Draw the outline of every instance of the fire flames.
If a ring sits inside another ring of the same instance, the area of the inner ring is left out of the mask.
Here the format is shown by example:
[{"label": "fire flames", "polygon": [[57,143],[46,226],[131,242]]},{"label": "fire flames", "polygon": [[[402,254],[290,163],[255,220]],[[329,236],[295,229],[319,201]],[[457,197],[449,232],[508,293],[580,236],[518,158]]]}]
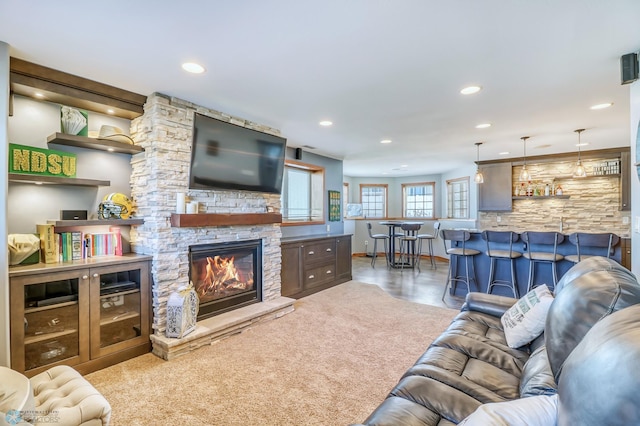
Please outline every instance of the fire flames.
[{"label": "fire flames", "polygon": [[251,273],[246,277],[235,267],[235,257],[228,257],[214,256],[206,258],[205,275],[199,284],[196,289],[200,298],[213,298],[226,296],[230,293],[245,291],[252,288],[253,284],[253,279]]}]

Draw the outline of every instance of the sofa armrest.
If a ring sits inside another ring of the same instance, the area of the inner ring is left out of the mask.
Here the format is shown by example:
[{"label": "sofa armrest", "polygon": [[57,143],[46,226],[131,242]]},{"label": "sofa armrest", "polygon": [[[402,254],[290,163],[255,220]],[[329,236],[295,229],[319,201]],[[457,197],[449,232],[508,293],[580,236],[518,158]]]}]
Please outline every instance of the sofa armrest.
[{"label": "sofa armrest", "polygon": [[466,295],[465,303],[461,310],[464,311],[474,311],[484,313],[496,317],[500,317],[510,308],[516,303],[518,299],[502,296],[477,292],[471,292]]}]

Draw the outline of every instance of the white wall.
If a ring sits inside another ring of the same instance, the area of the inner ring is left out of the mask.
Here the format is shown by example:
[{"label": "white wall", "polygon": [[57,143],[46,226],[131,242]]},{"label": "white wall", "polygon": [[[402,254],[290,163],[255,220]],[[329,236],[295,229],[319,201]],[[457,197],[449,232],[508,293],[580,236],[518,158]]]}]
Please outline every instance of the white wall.
[{"label": "white wall", "polygon": [[638,174],[638,167],[634,166],[638,159],[638,144],[636,143],[638,135],[638,128],[640,121],[640,81],[637,81],[630,85],[630,134],[631,138],[630,142],[632,170],[631,171],[631,216],[632,224],[631,228],[632,250],[632,272],[640,279],[640,180]]},{"label": "white wall", "polygon": [[[0,153],[0,210],[4,213],[0,222],[0,235],[7,242],[7,208],[8,164],[8,125],[9,81],[9,45],[0,40],[0,146],[4,147]],[[9,294],[8,265],[7,261],[8,257],[8,251],[7,244],[0,244],[0,258],[4,260],[0,264],[0,365],[9,366],[10,362],[9,347]]]}]

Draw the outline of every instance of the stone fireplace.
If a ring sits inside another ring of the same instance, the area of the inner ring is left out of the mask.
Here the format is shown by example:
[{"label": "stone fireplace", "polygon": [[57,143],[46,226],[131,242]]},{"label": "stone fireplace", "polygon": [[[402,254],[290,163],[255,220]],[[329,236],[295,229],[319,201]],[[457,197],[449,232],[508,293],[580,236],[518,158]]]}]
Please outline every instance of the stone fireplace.
[{"label": "stone fireplace", "polygon": [[[131,128],[132,137],[145,151],[132,157],[131,188],[137,216],[145,218],[143,225],[131,228],[131,247],[134,252],[153,256],[151,271],[152,275],[153,334],[151,338],[155,354],[168,359],[242,330],[257,321],[274,318],[293,310],[293,299],[281,297],[280,284],[281,257],[280,244],[281,236],[280,223],[260,220],[264,215],[281,212],[280,196],[276,194],[236,191],[188,190],[190,155],[194,114],[198,113],[264,132],[278,135],[279,131],[160,94],[153,94],[147,98],[143,115],[132,121]],[[172,292],[189,283],[191,274],[190,247],[218,244],[227,245],[241,241],[260,241],[261,280],[261,290],[256,303],[244,304],[237,309],[226,309],[220,314],[199,320],[195,331],[181,339],[169,339],[165,337],[167,301]],[[197,214],[181,216],[199,219],[194,222],[180,221],[180,215],[175,215],[178,193],[185,193],[188,201],[198,201],[199,207]],[[218,215],[245,218],[245,220],[212,224],[207,218]]]}]

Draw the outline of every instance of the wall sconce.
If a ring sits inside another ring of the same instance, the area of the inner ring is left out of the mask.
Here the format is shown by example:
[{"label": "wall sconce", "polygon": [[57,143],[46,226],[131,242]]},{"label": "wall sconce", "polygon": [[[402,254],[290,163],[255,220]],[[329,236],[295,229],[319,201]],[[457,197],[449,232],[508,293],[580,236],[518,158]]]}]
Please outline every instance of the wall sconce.
[{"label": "wall sconce", "polygon": [[484,143],[482,142],[476,142],[475,144],[477,148],[477,169],[474,178],[475,183],[479,184],[484,182],[484,178],[482,173],[480,172],[479,167],[479,147]]},{"label": "wall sconce", "polygon": [[575,178],[582,178],[586,177],[586,171],[584,166],[582,165],[581,160],[581,141],[580,137],[581,133],[586,129],[578,129],[573,132],[579,133],[578,134],[578,159],[575,170],[573,176]]},{"label": "wall sconce", "polygon": [[520,138],[523,140],[524,153],[523,158],[524,163],[521,171],[519,177],[519,181],[524,182],[528,181],[532,178],[530,174],[526,168],[526,141],[529,137],[530,136],[525,136]]}]

